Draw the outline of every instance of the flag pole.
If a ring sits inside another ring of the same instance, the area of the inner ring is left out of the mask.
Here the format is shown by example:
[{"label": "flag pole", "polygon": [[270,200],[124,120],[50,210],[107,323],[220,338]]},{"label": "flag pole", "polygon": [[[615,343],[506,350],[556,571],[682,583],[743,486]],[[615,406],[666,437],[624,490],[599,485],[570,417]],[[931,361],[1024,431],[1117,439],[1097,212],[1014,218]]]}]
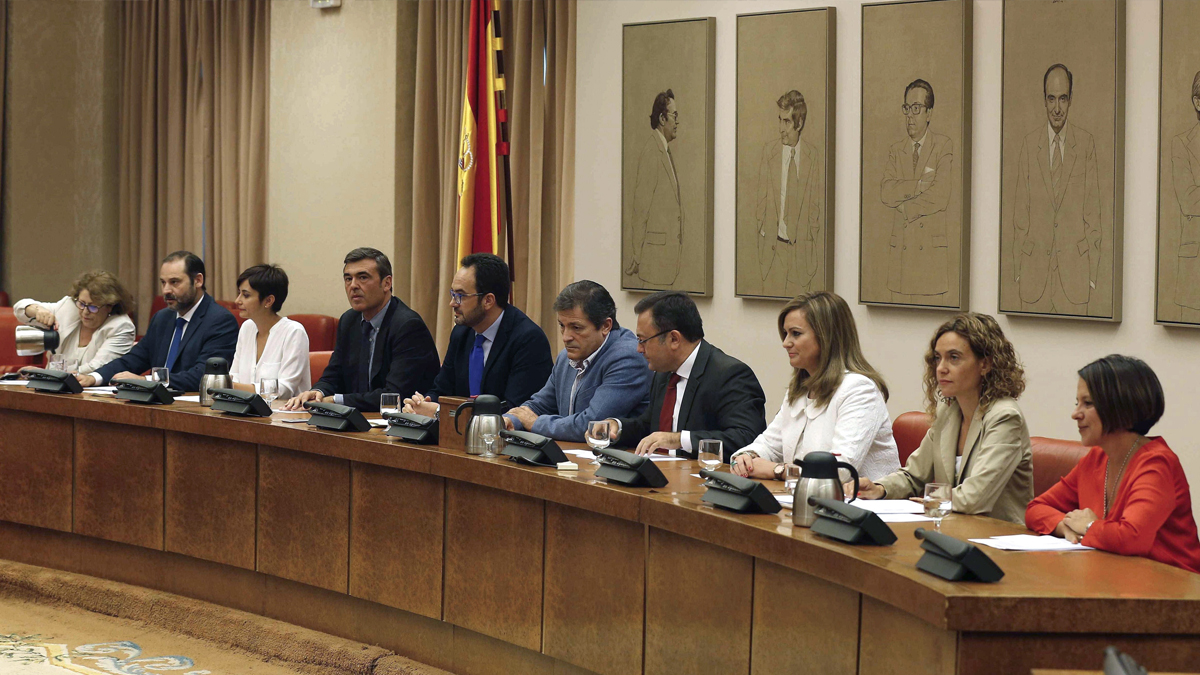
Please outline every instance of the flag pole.
[{"label": "flag pole", "polygon": [[504,174],[505,220],[503,225],[506,235],[507,256],[510,273],[510,281],[515,287],[515,250],[512,223],[512,208],[511,173],[509,151],[508,112],[506,105],[506,83],[503,53],[503,37],[498,4],[493,10],[493,29],[496,40],[492,47],[495,51],[496,65],[496,98],[497,120],[501,135],[500,142],[496,143],[497,155],[501,155]]}]

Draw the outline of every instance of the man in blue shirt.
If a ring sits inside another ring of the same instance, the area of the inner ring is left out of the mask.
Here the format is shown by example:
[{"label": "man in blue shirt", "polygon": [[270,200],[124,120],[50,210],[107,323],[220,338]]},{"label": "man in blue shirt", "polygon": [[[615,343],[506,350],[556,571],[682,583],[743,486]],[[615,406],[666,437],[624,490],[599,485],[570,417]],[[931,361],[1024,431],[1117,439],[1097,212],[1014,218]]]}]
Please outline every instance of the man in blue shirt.
[{"label": "man in blue shirt", "polygon": [[564,348],[558,356],[550,377],[545,386],[521,406],[513,409],[505,416],[509,428],[529,431],[556,439],[583,442],[589,421],[636,416],[648,405],[652,374],[638,350],[637,339],[631,331],[617,325],[615,303],[607,290],[595,281],[583,280],[568,285],[557,297],[554,304]]}]

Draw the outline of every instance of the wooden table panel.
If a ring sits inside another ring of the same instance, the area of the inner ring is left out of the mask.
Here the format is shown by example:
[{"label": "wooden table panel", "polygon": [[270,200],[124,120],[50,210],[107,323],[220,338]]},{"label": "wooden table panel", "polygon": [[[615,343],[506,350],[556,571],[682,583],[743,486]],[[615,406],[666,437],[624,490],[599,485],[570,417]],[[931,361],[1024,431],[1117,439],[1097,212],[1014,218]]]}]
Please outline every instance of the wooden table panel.
[{"label": "wooden table panel", "polygon": [[782,673],[824,675],[858,675],[858,661],[860,608],[861,595],[847,588],[756,558],[754,576],[753,631],[751,663],[751,675],[771,675]]},{"label": "wooden table panel", "polygon": [[257,569],[264,573],[343,593],[348,592],[349,505],[350,479],[349,461],[263,446],[259,446],[259,481]]},{"label": "wooden table panel", "polygon": [[[920,673],[930,675],[956,675],[957,636],[955,632],[937,628],[903,611],[864,595],[862,599],[859,672],[883,675],[912,675],[915,664],[920,664]],[[992,669],[991,673],[1012,672]]]},{"label": "wooden table panel", "polygon": [[0,500],[0,520],[71,532],[72,524],[74,420],[68,417],[0,409],[0,475],[3,481],[3,496]]},{"label": "wooden table panel", "polygon": [[445,483],[441,478],[412,472],[351,462],[351,479],[350,594],[362,598],[436,619],[441,619],[442,602]]},{"label": "wooden table panel", "polygon": [[248,569],[255,570],[257,475],[257,448],[254,444],[192,434],[168,431],[165,438],[166,448],[165,543],[166,550],[202,559]]},{"label": "wooden table panel", "polygon": [[750,665],[751,607],[753,588],[753,561],[751,557],[655,528],[650,528],[647,566],[645,675],[708,674],[748,673]]},{"label": "wooden table panel", "polygon": [[443,619],[458,626],[531,650],[540,651],[542,644],[544,501],[452,480],[446,482],[447,500]]},{"label": "wooden table panel", "polygon": [[75,431],[74,492],[74,533],[161,550],[163,546],[164,472],[164,432],[158,429],[131,426],[92,420],[77,420]]},{"label": "wooden table panel", "polygon": [[642,648],[644,636],[646,528],[641,524],[547,502],[546,515],[546,537],[545,608],[543,653],[604,675],[639,675],[642,671]]}]

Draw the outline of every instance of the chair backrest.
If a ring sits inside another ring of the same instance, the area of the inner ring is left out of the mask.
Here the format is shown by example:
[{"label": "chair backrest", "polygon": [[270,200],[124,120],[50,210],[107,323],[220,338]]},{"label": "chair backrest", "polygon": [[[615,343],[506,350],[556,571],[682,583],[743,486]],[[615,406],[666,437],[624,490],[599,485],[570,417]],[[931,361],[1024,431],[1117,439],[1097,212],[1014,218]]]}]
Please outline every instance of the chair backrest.
[{"label": "chair backrest", "polygon": [[310,361],[311,380],[314,384],[320,379],[328,363],[333,352],[331,351],[310,351],[309,357]]},{"label": "chair backrest", "polygon": [[1033,436],[1031,440],[1034,488],[1035,496],[1039,496],[1068,474],[1091,449],[1076,441]]},{"label": "chair backrest", "polygon": [[155,295],[152,299],[150,311],[150,318],[151,318],[160,311],[167,308],[166,300],[160,295]]},{"label": "chair backrest", "polygon": [[239,327],[241,326],[246,319],[240,315],[242,314],[233,301],[215,300],[216,303],[230,311],[236,320]]},{"label": "chair backrest", "polygon": [[930,428],[931,422],[927,413],[919,411],[911,411],[900,414],[893,422],[892,427],[899,455],[899,461],[901,466],[905,465],[909,456],[917,449]]},{"label": "chair backrest", "polygon": [[332,351],[335,346],[337,327],[337,319],[331,316],[316,314],[294,314],[286,317],[301,324],[307,333],[310,351]]},{"label": "chair backrest", "polygon": [[0,307],[9,307],[11,306],[9,294],[5,291],[0,291]]},{"label": "chair backrest", "polygon": [[16,350],[15,330],[20,324],[10,308],[2,308],[0,312],[0,372],[13,372],[24,366],[33,365],[42,365],[45,361],[41,356],[27,357],[17,355]]}]

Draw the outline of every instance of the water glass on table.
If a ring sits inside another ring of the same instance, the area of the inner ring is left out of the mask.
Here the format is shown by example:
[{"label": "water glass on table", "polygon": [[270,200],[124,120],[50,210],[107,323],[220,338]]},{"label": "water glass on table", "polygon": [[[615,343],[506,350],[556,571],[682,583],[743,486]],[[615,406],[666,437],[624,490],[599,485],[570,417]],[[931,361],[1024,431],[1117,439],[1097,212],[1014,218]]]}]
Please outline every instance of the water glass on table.
[{"label": "water glass on table", "polygon": [[698,448],[698,459],[703,468],[710,471],[714,471],[720,467],[723,445],[722,441],[714,439],[704,439],[699,441]]},{"label": "water glass on table", "polygon": [[168,368],[164,367],[155,367],[151,369],[151,375],[147,378],[151,381],[160,383],[165,387],[170,387],[170,372]]},{"label": "water glass on table", "polygon": [[259,393],[268,406],[279,397],[279,382],[277,378],[264,378],[259,380]]},{"label": "water glass on table", "polygon": [[585,438],[588,445],[592,449],[595,456],[590,464],[599,465],[598,455],[598,450],[606,448],[611,444],[609,433],[609,424],[607,420],[593,420],[588,422],[588,426]]},{"label": "water glass on table", "polygon": [[787,494],[791,495],[795,493],[796,486],[801,475],[801,466],[794,463],[784,463],[784,477],[785,487]]},{"label": "water glass on table", "polygon": [[400,404],[401,399],[399,393],[381,393],[380,411],[381,415],[388,413],[396,413],[401,411]]},{"label": "water glass on table", "polygon": [[77,372],[79,363],[78,359],[63,357],[59,356],[55,356],[51,362],[46,366],[51,370],[56,370],[69,373],[73,373]]},{"label": "water glass on table", "polygon": [[940,531],[940,526],[943,518],[952,511],[952,497],[951,486],[946,483],[925,483],[924,496],[924,515],[934,519],[935,525],[935,530]]}]

